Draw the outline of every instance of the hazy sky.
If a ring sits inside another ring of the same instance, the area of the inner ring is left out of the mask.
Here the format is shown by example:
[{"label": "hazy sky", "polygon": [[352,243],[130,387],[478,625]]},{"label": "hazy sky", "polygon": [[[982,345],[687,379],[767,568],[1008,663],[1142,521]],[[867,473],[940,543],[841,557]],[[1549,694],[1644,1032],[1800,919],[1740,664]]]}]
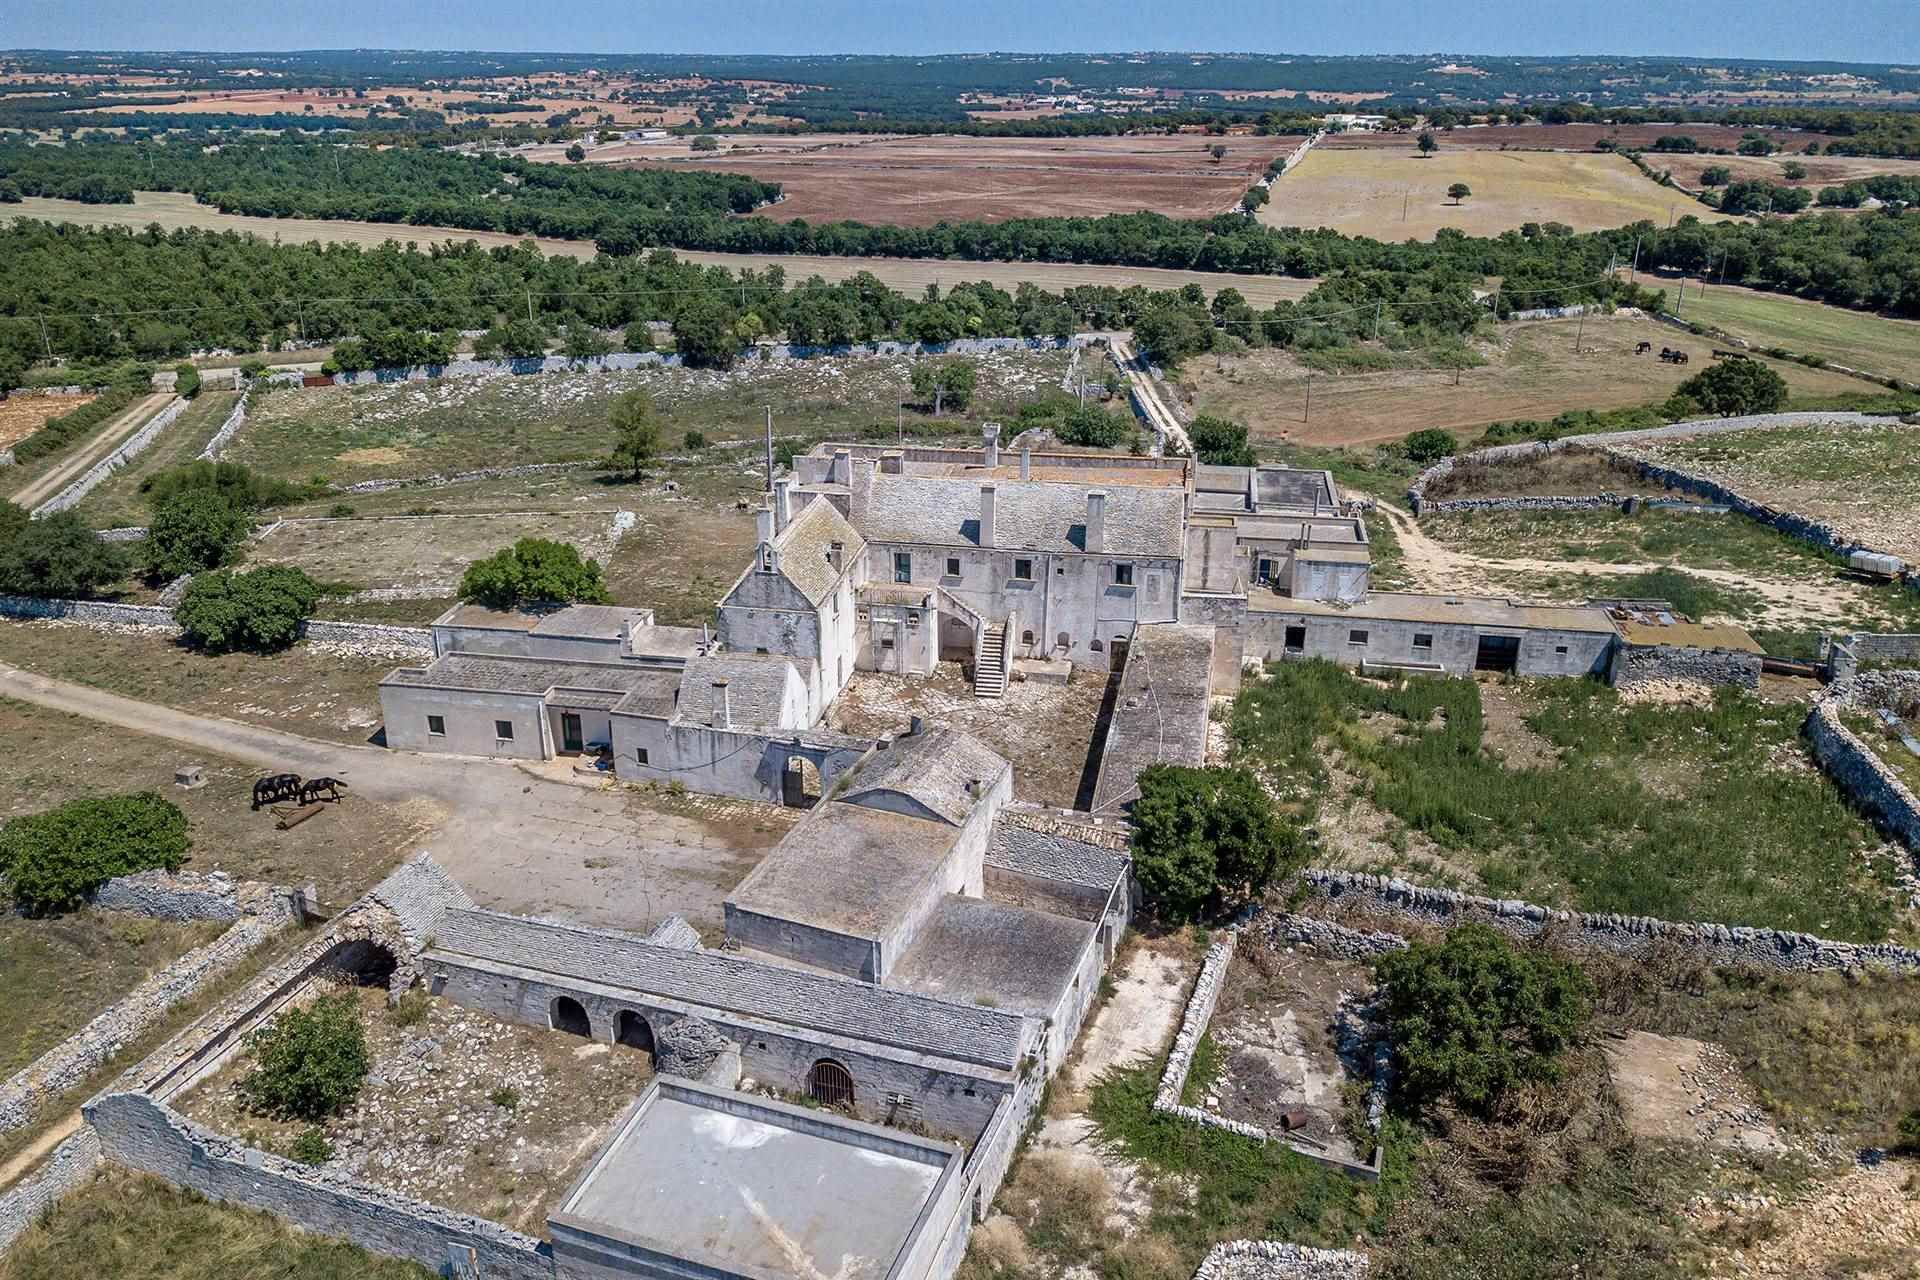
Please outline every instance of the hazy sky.
[{"label": "hazy sky", "polygon": [[1548,55],[1594,53],[1920,63],[1920,0],[1469,0],[1462,4],[1421,0],[1106,0],[937,0],[855,3],[848,0],[722,0],[718,3],[661,3],[656,0],[569,0],[538,6],[519,0],[267,0],[0,0],[0,48],[259,50],[325,48],[394,48],[604,52],[905,53],[984,51],[1232,50],[1321,54],[1457,52]]}]

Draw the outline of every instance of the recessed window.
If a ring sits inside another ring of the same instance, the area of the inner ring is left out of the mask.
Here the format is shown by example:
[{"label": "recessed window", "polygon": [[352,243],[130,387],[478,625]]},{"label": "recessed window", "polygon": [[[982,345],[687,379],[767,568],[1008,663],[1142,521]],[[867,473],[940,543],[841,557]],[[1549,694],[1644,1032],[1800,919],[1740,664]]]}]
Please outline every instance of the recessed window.
[{"label": "recessed window", "polygon": [[1033,563],[1031,559],[1014,559],[1012,578],[1017,581],[1033,581]]},{"label": "recessed window", "polygon": [[909,629],[917,629],[921,624],[921,616],[916,612],[909,612],[906,617],[906,624]]},{"label": "recessed window", "polygon": [[1369,632],[1364,629],[1349,629],[1348,643],[1352,645],[1366,645],[1369,641]]},{"label": "recessed window", "polygon": [[510,741],[514,739],[514,726],[511,720],[496,720],[495,724],[497,740]]},{"label": "recessed window", "polygon": [[896,583],[907,583],[911,582],[912,566],[910,553],[897,551],[894,555],[894,579]]},{"label": "recessed window", "polygon": [[1566,655],[1569,651],[1569,647],[1565,645],[1559,645],[1555,647],[1555,655]]},{"label": "recessed window", "polygon": [[636,749],[636,753],[637,763],[641,765],[649,765],[649,756],[648,749],[643,747]]},{"label": "recessed window", "polygon": [[439,715],[427,715],[427,731],[430,736],[445,736],[445,731],[444,717]]},{"label": "recessed window", "polygon": [[1122,562],[1113,564],[1114,584],[1120,586],[1132,586],[1134,582],[1134,564]]},{"label": "recessed window", "polygon": [[951,577],[957,577],[961,576],[961,562],[959,557],[948,557],[946,561],[946,576]]},{"label": "recessed window", "polygon": [[1416,650],[1430,650],[1433,646],[1433,633],[1415,633],[1412,642],[1412,647]]},{"label": "recessed window", "polygon": [[882,637],[880,642],[882,650],[889,651],[895,649],[895,639],[890,635]]},{"label": "recessed window", "polygon": [[1035,642],[1035,633],[1030,630],[1024,630],[1022,636],[1022,644],[1031,646]]}]

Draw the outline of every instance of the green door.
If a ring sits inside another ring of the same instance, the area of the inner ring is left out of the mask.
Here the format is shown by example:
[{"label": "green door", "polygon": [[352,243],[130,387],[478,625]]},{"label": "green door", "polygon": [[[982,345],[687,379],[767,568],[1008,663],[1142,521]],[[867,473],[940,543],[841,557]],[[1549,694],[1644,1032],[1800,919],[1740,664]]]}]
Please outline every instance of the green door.
[{"label": "green door", "polygon": [[563,744],[563,751],[569,753],[578,753],[583,750],[584,744],[581,718],[575,713],[563,713],[561,717]]}]

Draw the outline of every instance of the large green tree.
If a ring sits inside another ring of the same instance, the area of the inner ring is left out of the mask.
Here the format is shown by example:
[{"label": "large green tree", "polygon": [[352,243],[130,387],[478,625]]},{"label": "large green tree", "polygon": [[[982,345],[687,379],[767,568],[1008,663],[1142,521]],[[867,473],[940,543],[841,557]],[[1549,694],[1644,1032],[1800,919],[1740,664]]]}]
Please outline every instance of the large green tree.
[{"label": "large green tree", "polygon": [[1517,1083],[1555,1079],[1558,1056],[1578,1039],[1591,1017],[1591,983],[1577,965],[1539,949],[1522,949],[1488,925],[1475,923],[1456,928],[1439,941],[1415,943],[1406,950],[1383,957],[1375,968],[1385,990],[1384,1012],[1397,1070],[1397,1088],[1415,1106],[1446,1100],[1473,1111],[1488,1111]]},{"label": "large green tree", "polygon": [[118,545],[101,541],[85,522],[70,510],[35,521],[14,504],[0,502],[0,593],[50,598],[85,598],[119,582],[128,572],[127,555]]},{"label": "large green tree", "polygon": [[739,355],[740,339],[737,327],[739,315],[727,301],[711,295],[700,295],[686,302],[673,320],[676,348],[690,366],[730,369]]},{"label": "large green tree", "polygon": [[1709,412],[1727,416],[1776,412],[1785,406],[1789,391],[1786,381],[1779,373],[1759,361],[1746,357],[1726,358],[1679,384],[1677,394],[1691,398]]},{"label": "large green tree", "polygon": [[145,548],[149,572],[158,578],[171,578],[222,566],[234,558],[251,528],[251,518],[247,510],[225,491],[215,488],[187,488],[160,504],[149,527]]},{"label": "large green tree", "polygon": [[611,407],[609,417],[614,437],[611,458],[613,466],[633,481],[643,477],[659,453],[662,438],[663,424],[650,393],[643,388],[637,388],[618,396]]},{"label": "large green tree", "polygon": [[0,828],[0,874],[15,901],[30,912],[43,913],[70,910],[107,879],[149,869],[176,870],[185,859],[191,844],[186,817],[176,806],[154,792],[76,799],[49,811],[13,818]]},{"label": "large green tree", "polygon": [[1243,768],[1197,768],[1160,764],[1143,769],[1138,780],[1140,795],[1132,807],[1135,871],[1148,907],[1166,923],[1182,923],[1206,912],[1257,898],[1275,878],[1291,872],[1304,861],[1308,846],[1302,832],[1280,818],[1257,779]]},{"label": "large green tree", "polygon": [[311,616],[321,595],[318,585],[299,568],[272,566],[238,573],[223,569],[194,575],[173,614],[189,640],[214,653],[236,649],[278,650],[291,645],[299,636],[301,624]]},{"label": "large green tree", "polygon": [[525,538],[492,556],[472,563],[463,576],[459,593],[462,599],[505,610],[523,604],[606,603],[610,599],[599,563],[582,557],[574,546],[546,539]]},{"label": "large green tree", "polygon": [[357,1007],[349,994],[322,997],[307,1006],[286,1008],[247,1041],[256,1065],[255,1071],[241,1082],[240,1091],[253,1109],[268,1116],[319,1122],[340,1113],[357,1097],[372,1063]]},{"label": "large green tree", "polygon": [[1224,466],[1253,466],[1256,459],[1248,440],[1248,430],[1245,425],[1215,416],[1203,414],[1195,418],[1188,429],[1195,459],[1201,463]]}]

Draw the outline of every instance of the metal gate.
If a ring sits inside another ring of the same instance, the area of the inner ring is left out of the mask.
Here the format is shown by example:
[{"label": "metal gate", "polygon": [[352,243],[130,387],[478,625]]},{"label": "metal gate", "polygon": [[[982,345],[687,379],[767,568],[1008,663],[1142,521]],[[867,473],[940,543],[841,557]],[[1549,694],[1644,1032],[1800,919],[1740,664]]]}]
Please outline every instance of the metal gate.
[{"label": "metal gate", "polygon": [[851,1109],[854,1102],[854,1088],[851,1075],[845,1067],[835,1061],[823,1059],[814,1064],[809,1076],[809,1094],[812,1099],[830,1107]]}]

